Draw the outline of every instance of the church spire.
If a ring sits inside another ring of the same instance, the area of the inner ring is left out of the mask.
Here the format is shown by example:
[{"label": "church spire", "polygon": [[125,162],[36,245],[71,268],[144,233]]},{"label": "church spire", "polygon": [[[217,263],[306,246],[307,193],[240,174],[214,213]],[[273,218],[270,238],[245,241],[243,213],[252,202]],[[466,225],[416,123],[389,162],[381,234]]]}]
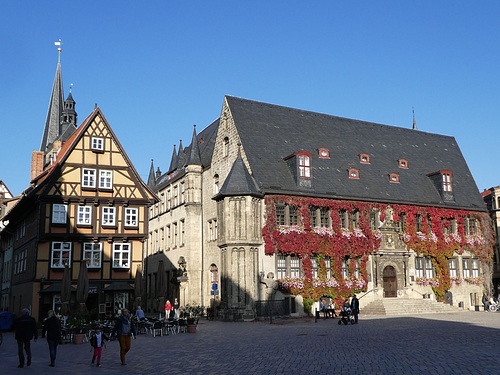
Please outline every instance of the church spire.
[{"label": "church spire", "polygon": [[193,135],[191,144],[187,158],[186,165],[202,165],[201,160],[200,152],[198,144],[198,141],[196,133],[196,125],[194,125]]},{"label": "church spire", "polygon": [[57,67],[50,100],[44,130],[43,136],[40,148],[44,153],[51,151],[50,147],[60,134],[60,122],[63,106],[63,92],[60,57],[61,50],[61,41],[54,43],[59,46],[58,50],[59,54]]},{"label": "church spire", "polygon": [[150,173],[149,171],[149,173],[147,185],[151,188],[153,189],[154,188],[156,184],[156,180],[154,170],[153,158],[151,161]]},{"label": "church spire", "polygon": [[412,106],[413,118],[413,130],[418,130],[417,127],[415,116],[413,107]]}]

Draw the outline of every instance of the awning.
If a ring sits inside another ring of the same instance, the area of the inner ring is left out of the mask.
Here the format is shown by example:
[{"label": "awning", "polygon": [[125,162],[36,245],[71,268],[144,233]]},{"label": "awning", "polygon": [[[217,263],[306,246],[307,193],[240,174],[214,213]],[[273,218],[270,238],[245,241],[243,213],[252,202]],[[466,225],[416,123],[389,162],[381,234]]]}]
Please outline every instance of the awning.
[{"label": "awning", "polygon": [[128,282],[124,281],[113,281],[111,284],[103,289],[105,292],[114,291],[134,291],[134,289]]},{"label": "awning", "polygon": [[[62,282],[55,282],[47,287],[47,288],[40,290],[39,293],[53,293],[58,294],[56,293],[61,293]],[[71,286],[71,290],[73,293],[77,289]]]}]

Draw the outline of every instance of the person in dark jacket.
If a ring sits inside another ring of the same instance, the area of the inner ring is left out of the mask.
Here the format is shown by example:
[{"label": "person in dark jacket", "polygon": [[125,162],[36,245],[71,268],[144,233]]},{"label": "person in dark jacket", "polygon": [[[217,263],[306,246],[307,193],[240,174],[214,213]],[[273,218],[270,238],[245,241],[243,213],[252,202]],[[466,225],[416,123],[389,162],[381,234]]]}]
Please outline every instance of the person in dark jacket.
[{"label": "person in dark jacket", "polygon": [[19,365],[17,366],[20,368],[24,367],[25,358],[24,357],[23,346],[26,353],[27,359],[26,365],[31,366],[31,341],[34,337],[35,343],[38,338],[38,333],[35,319],[30,316],[30,312],[28,309],[24,308],[20,317],[16,319],[14,323],[15,333],[15,338],[17,342],[18,346]]},{"label": "person in dark jacket", "polygon": [[50,310],[48,313],[48,318],[44,322],[42,332],[42,338],[47,337],[47,342],[49,347],[50,361],[49,367],[55,367],[55,362],[57,350],[57,345],[62,342],[60,322],[58,318],[55,315],[54,311]]},{"label": "person in dark jacket", "polygon": [[351,305],[352,313],[354,317],[355,324],[359,323],[358,322],[359,308],[359,301],[356,295],[353,295],[352,299],[351,300]]},{"label": "person in dark jacket", "polygon": [[115,337],[115,335],[118,339],[120,344],[120,357],[122,365],[126,365],[125,359],[126,353],[130,350],[131,346],[131,337],[136,335],[135,328],[133,322],[130,318],[129,312],[127,309],[123,309],[121,314],[116,320],[115,325],[110,336]]}]

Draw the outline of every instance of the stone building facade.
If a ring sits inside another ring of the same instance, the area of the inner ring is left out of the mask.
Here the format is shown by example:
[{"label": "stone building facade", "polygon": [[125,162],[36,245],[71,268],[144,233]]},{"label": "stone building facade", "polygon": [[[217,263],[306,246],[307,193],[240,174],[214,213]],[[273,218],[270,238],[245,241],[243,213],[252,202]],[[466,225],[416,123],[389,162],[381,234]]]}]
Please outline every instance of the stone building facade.
[{"label": "stone building facade", "polygon": [[[149,310],[161,311],[160,298],[180,298],[181,305],[192,304],[217,307],[221,317],[231,320],[251,319],[274,312],[284,315],[302,315],[322,295],[338,300],[355,293],[362,296],[362,306],[381,298],[438,298],[456,306],[474,309],[490,274],[491,246],[488,216],[477,188],[454,138],[407,129],[342,118],[226,96],[218,119],[198,134],[194,130],[191,146],[174,151],[168,171],[163,174],[152,165],[148,184],[161,199],[150,211],[150,235],[145,264],[148,282]],[[166,292],[159,292],[156,284],[158,261],[162,259],[169,285]]]}]

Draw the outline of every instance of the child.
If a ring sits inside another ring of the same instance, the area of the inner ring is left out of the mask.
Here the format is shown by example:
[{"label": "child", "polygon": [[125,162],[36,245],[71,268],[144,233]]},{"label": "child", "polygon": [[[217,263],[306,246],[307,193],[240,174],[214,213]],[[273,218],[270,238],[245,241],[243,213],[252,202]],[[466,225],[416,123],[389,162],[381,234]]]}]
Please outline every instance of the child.
[{"label": "child", "polygon": [[100,362],[102,349],[102,345],[104,344],[104,340],[108,340],[109,342],[109,339],[107,335],[101,332],[101,328],[97,327],[94,334],[92,335],[90,339],[90,343],[94,349],[94,352],[92,360],[93,365],[97,356],[97,362],[96,366],[100,366]]}]

